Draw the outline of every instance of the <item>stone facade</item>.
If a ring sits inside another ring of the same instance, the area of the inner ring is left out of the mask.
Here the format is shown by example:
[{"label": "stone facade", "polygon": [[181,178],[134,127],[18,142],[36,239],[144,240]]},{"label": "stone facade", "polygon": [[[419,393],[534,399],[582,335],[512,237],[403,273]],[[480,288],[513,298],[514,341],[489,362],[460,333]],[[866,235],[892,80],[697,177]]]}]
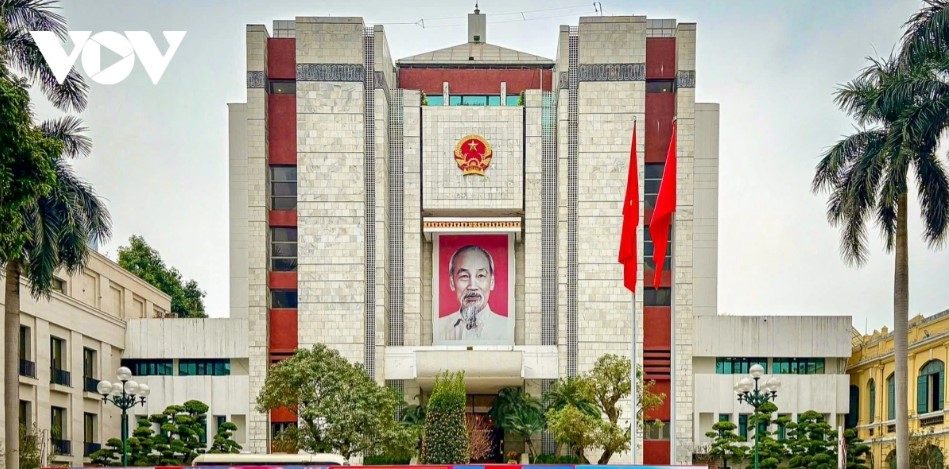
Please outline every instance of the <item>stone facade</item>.
[{"label": "stone facade", "polygon": [[[671,409],[671,458],[673,463],[691,462],[693,384],[691,359],[692,345],[693,304],[714,312],[714,246],[703,244],[699,261],[693,253],[696,181],[695,25],[632,17],[582,17],[578,25],[561,27],[556,61],[531,56],[531,66],[553,72],[554,81],[525,89],[519,105],[424,105],[421,90],[398,89],[398,62],[393,63],[383,27],[365,27],[361,18],[299,18],[281,24],[281,38],[295,38],[295,70],[298,263],[296,270],[298,347],[327,344],[352,361],[362,363],[377,381],[401,389],[410,400],[428,391],[432,376],[421,376],[423,363],[447,363],[450,352],[477,354],[497,352],[524,363],[523,370],[476,377],[471,383],[488,394],[513,382],[538,395],[557,378],[583,374],[606,352],[627,356],[634,350],[637,363],[643,363],[643,297],[626,291],[617,259],[632,123],[646,121],[647,38],[657,35],[675,39],[675,114],[678,124],[678,200],[673,237]],[[513,255],[515,324],[514,347],[433,347],[433,302],[438,285],[433,285],[433,233],[422,229],[431,218],[475,219],[511,216],[519,221]],[[262,26],[248,26],[248,103],[234,107],[232,118],[246,121],[246,134],[233,141],[245,154],[231,153],[238,186],[232,197],[248,207],[235,222],[246,261],[250,407],[264,380],[268,363],[268,141],[268,85],[267,32]],[[492,145],[493,160],[484,175],[464,176],[453,156],[458,142],[470,134],[482,137]],[[703,194],[717,194],[717,134],[703,142]],[[270,434],[268,416],[249,412],[248,450],[265,452]],[[716,236],[717,210],[707,206],[702,213],[705,241]],[[646,128],[637,126],[640,179],[645,169]],[[427,90],[427,96],[448,100],[441,90],[454,88],[438,79],[437,90]],[[702,132],[717,132],[717,108],[704,109],[716,122]],[[413,68],[425,67],[422,54],[409,61]],[[497,88],[511,96],[511,83],[502,81]],[[636,292],[644,290],[641,264]],[[644,246],[643,219],[636,242]],[[630,454],[619,454],[612,461],[627,462]],[[699,282],[705,298],[693,299]],[[701,263],[701,281],[693,276]]]}]

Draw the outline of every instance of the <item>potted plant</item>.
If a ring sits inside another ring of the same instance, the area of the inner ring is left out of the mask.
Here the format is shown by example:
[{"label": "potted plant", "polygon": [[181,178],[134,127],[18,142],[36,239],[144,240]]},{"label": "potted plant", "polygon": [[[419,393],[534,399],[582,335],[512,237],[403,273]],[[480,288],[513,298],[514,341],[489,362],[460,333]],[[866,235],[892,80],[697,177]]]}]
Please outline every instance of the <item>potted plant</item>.
[{"label": "potted plant", "polygon": [[507,453],[507,464],[518,464],[517,457],[518,459],[518,453],[515,451],[511,451]]}]

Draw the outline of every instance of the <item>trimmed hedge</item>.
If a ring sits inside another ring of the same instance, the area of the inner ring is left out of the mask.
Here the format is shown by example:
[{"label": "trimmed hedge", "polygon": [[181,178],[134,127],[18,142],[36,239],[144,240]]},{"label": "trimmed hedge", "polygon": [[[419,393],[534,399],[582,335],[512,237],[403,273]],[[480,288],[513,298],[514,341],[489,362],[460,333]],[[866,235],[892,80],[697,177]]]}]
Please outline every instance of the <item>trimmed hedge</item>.
[{"label": "trimmed hedge", "polygon": [[466,394],[463,372],[453,373],[446,372],[437,378],[427,406],[420,463],[425,464],[469,464],[469,444],[465,416]]}]

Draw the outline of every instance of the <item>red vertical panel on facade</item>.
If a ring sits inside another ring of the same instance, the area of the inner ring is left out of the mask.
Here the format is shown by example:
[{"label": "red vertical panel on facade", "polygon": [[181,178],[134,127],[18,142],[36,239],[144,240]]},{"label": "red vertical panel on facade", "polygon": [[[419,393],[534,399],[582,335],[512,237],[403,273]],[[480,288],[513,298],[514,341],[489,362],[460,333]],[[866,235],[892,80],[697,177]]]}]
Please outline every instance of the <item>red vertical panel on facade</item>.
[{"label": "red vertical panel on facade", "polygon": [[274,165],[295,165],[297,161],[296,148],[297,131],[296,120],[296,94],[268,94],[268,117],[267,122],[268,130],[269,164]]},{"label": "red vertical panel on facade", "polygon": [[295,80],[296,76],[296,71],[295,54],[296,50],[294,38],[270,38],[267,42],[267,57],[268,77],[272,79]]},{"label": "red vertical panel on facade", "polygon": [[646,80],[659,79],[674,79],[676,76],[676,39],[663,37],[646,38]]},{"label": "red vertical panel on facade", "polygon": [[269,313],[270,314],[269,333],[269,345],[271,353],[293,353],[298,344],[298,311],[295,309],[271,309]]},{"label": "red vertical panel on facade", "polygon": [[[655,275],[655,269],[645,264],[643,273],[644,279],[644,285],[648,288],[652,288],[653,282]],[[672,268],[664,268],[660,278],[660,287],[671,287],[672,275]]]},{"label": "red vertical panel on facade", "polygon": [[661,406],[648,412],[645,420],[651,420],[658,419],[664,421],[670,420],[671,410],[670,400],[674,397],[671,392],[671,384],[670,380],[656,380],[654,385],[650,390],[655,394],[664,393],[666,396]]},{"label": "red vertical panel on facade", "polygon": [[297,272],[268,272],[268,284],[271,290],[296,290],[298,283],[298,276]]},{"label": "red vertical panel on facade", "polygon": [[651,465],[667,465],[671,464],[670,459],[670,440],[645,440],[643,443],[643,463]]},{"label": "red vertical panel on facade", "polygon": [[297,227],[297,210],[269,210],[269,226],[274,227]]},{"label": "red vertical panel on facade", "polygon": [[[670,318],[671,308],[667,307],[644,307],[644,311],[643,315],[644,319],[643,323],[644,330],[650,330],[649,334],[644,336],[643,348],[662,348],[669,349],[671,342],[671,323]],[[652,288],[650,286],[645,288]]]},{"label": "red vertical panel on facade", "polygon": [[670,144],[672,125],[672,120],[675,116],[676,98],[674,93],[646,93],[645,135],[646,139],[644,157],[646,163],[664,163]]},{"label": "red vertical panel on facade", "polygon": [[286,408],[283,407],[272,410],[271,412],[271,423],[294,423],[298,421],[296,414]]},{"label": "red vertical panel on facade", "polygon": [[443,88],[443,82],[448,82],[450,93],[456,95],[469,94],[500,95],[500,83],[505,81],[507,95],[515,95],[527,89],[542,89],[548,91],[552,89],[553,74],[551,70],[471,69],[416,69],[408,68],[399,70],[399,88],[419,90],[429,94],[442,94]]}]

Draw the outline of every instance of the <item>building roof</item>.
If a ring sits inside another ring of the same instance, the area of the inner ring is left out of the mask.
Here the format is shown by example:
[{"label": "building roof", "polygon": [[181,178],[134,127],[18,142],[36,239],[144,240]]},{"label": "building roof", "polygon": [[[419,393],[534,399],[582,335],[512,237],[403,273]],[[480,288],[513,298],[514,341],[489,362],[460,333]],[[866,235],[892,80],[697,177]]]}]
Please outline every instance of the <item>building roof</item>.
[{"label": "building roof", "polygon": [[466,42],[458,45],[415,55],[398,60],[399,66],[424,65],[428,66],[439,65],[470,65],[515,66],[554,66],[553,60],[527,53],[487,43]]}]

